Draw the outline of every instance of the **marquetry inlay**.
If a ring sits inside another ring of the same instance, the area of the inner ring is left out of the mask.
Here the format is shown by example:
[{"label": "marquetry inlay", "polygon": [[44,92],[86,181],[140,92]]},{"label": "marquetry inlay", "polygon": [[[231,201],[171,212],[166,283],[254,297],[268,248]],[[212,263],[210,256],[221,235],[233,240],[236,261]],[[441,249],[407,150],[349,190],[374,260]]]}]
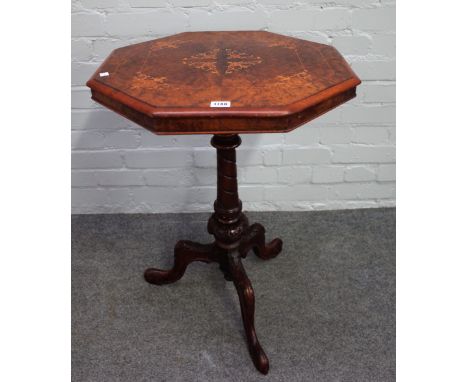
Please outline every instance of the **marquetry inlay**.
[{"label": "marquetry inlay", "polygon": [[215,48],[208,51],[200,53],[185,58],[181,61],[188,66],[203,70],[215,74],[222,75],[229,74],[240,71],[261,63],[263,61],[260,57],[237,50],[225,48]]}]

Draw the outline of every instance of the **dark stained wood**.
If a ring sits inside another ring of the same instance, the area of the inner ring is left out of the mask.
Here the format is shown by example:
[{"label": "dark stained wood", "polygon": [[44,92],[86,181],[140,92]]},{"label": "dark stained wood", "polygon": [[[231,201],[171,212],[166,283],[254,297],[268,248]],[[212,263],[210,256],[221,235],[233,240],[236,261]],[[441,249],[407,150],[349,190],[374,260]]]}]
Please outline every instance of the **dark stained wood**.
[{"label": "dark stained wood", "polygon": [[144,274],[145,280],[150,283],[159,285],[171,283],[180,279],[191,262],[198,261],[208,263],[217,261],[226,280],[234,282],[239,298],[248,347],[252,360],[259,371],[266,374],[269,368],[269,361],[258,340],[254,324],[254,315],[255,301],[254,292],[250,281],[241,262],[241,258],[245,258],[251,249],[260,257],[265,260],[270,259],[278,255],[282,248],[282,241],[277,238],[269,243],[265,243],[265,229],[258,223],[249,226],[247,218],[242,212],[242,203],[238,196],[237,186],[236,148],[241,142],[239,135],[215,135],[212,140],[212,145],[217,149],[217,181],[218,185],[217,198],[214,204],[214,212],[208,221],[208,232],[214,236],[215,241],[210,244],[200,244],[188,241],[179,241],[174,250],[174,266],[169,270],[162,270],[155,268],[147,269]]},{"label": "dark stained wood", "polygon": [[[241,261],[251,251],[264,260],[272,259],[282,251],[282,240],[278,239],[265,243],[265,229],[258,223],[251,225],[242,210],[242,204],[238,195],[236,149],[241,143],[240,133],[287,132],[353,98],[360,81],[337,51],[329,46],[266,32],[201,32],[185,33],[133,45],[115,50],[106,60],[87,83],[92,92],[92,99],[157,134],[214,134],[211,142],[217,152],[217,196],[207,229],[215,237],[212,244],[201,244],[189,241],[179,241],[174,248],[174,266],[169,270],[150,268],[144,272],[146,282],[158,285],[172,283],[180,279],[189,264],[195,261],[218,264],[226,280],[233,281],[238,294],[249,352],[257,369],[265,375],[269,369],[269,361],[257,338],[254,322],[255,298],[253,289]],[[211,101],[231,101],[231,108],[210,108]],[[108,71],[108,77],[99,75]]]},{"label": "dark stained wood", "polygon": [[[356,88],[360,81],[343,58],[333,47],[263,31],[247,32],[189,32],[116,49],[106,60],[87,83],[91,89],[94,100],[152,131],[157,134],[205,134],[277,132],[289,131],[309,121],[354,97]],[[231,101],[231,108],[210,108],[210,101]],[[100,77],[102,72],[108,72],[110,76]]]},{"label": "dark stained wood", "polygon": [[269,361],[258,340],[254,324],[255,302],[254,290],[242,264],[240,257],[229,253],[228,257],[230,274],[233,280],[239,299],[244,327],[250,355],[256,368],[263,374],[267,374],[269,370]]},{"label": "dark stained wood", "polygon": [[218,254],[215,245],[211,244],[201,244],[185,240],[181,240],[176,245],[174,249],[174,267],[166,271],[153,268],[150,268],[145,271],[144,276],[145,280],[150,283],[160,285],[173,283],[181,278],[184,274],[187,267],[191,262],[198,261],[208,263],[218,261]]},{"label": "dark stained wood", "polygon": [[239,246],[239,252],[241,256],[245,258],[248,252],[252,249],[256,255],[260,258],[264,260],[268,260],[274,258],[281,252],[282,248],[282,243],[281,239],[273,239],[270,243],[266,244],[265,239],[265,229],[261,224],[255,223],[248,228],[244,234],[241,242]]}]

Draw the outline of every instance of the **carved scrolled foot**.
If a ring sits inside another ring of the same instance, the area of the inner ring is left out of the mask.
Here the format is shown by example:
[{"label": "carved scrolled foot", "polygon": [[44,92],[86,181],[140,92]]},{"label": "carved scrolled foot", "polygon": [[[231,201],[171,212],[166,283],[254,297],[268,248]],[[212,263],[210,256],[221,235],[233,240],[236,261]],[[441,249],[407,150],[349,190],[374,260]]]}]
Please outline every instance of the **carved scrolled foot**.
[{"label": "carved scrolled foot", "polygon": [[228,254],[230,272],[239,298],[243,322],[244,327],[249,350],[251,357],[256,368],[263,374],[267,374],[269,369],[269,361],[258,340],[255,329],[254,322],[255,300],[254,292],[250,281],[247,276],[244,268],[241,262],[241,258],[234,254]]},{"label": "carved scrolled foot", "polygon": [[169,270],[163,270],[154,268],[150,268],[145,271],[144,276],[145,280],[150,283],[159,285],[172,283],[180,279],[184,274],[187,267],[191,262],[198,261],[208,263],[217,261],[217,252],[214,244],[201,244],[184,240],[177,243],[174,249],[174,266]]},{"label": "carved scrolled foot", "polygon": [[275,257],[281,252],[282,248],[282,239],[277,238],[268,243],[265,243],[265,229],[261,224],[255,223],[248,228],[244,235],[240,246],[239,251],[242,257],[246,257],[249,250],[252,249],[256,255],[262,259],[266,260],[271,259]]}]

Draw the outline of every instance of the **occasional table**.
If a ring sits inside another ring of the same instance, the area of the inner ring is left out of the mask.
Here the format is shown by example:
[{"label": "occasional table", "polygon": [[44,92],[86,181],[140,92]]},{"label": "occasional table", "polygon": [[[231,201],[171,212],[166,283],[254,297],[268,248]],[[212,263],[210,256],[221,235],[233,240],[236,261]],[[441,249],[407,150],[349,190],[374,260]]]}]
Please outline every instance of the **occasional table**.
[{"label": "occasional table", "polygon": [[257,369],[265,375],[269,369],[269,361],[257,338],[254,323],[254,292],[241,261],[251,250],[263,260],[273,259],[282,250],[282,241],[278,238],[266,244],[264,227],[257,223],[250,225],[242,210],[242,204],[238,196],[236,157],[236,148],[242,143],[238,134],[288,132],[353,98],[360,81],[337,50],[330,46],[262,31],[240,31],[236,32],[199,32],[183,33],[114,50],[88,82],[94,100],[156,134],[212,134],[211,144],[217,151],[217,197],[214,203],[214,212],[208,220],[208,232],[214,236],[214,241],[208,245],[182,240],[175,245],[173,267],[169,270],[150,268],[145,271],[144,277],[147,282],[158,285],[171,283],[180,279],[191,262],[217,262],[226,280],[234,282],[240,303],[243,322],[250,355]]}]

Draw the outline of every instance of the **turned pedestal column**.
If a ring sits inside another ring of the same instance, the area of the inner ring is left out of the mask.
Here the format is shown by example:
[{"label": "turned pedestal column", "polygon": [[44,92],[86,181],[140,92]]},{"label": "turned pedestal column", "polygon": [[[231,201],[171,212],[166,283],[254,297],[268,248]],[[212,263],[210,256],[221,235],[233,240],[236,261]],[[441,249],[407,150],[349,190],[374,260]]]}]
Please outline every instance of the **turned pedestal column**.
[{"label": "turned pedestal column", "polygon": [[257,338],[254,323],[255,298],[253,288],[240,259],[245,258],[251,249],[262,259],[270,259],[274,257],[281,251],[282,243],[281,239],[274,239],[270,244],[265,244],[265,229],[259,224],[249,225],[247,217],[242,213],[242,203],[238,196],[236,154],[235,150],[241,142],[239,135],[214,135],[210,143],[217,149],[217,198],[214,204],[214,211],[208,222],[208,232],[214,236],[215,241],[210,244],[201,244],[189,241],[179,241],[176,245],[174,251],[174,266],[169,270],[163,270],[152,268],[146,270],[144,276],[149,283],[160,285],[175,282],[182,277],[188,265],[194,261],[201,261],[206,263],[218,262],[226,280],[234,282],[239,298],[245,332],[250,354],[255,365],[260,372],[267,374],[269,367],[269,361]]}]

